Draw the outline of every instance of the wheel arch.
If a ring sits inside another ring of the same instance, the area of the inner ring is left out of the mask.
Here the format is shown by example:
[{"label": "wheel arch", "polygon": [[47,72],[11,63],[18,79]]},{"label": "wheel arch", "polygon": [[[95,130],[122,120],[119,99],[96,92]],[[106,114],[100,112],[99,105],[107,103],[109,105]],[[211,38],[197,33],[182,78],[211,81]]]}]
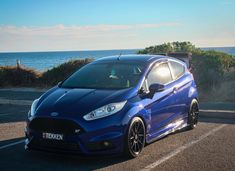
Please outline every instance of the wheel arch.
[{"label": "wheel arch", "polygon": [[127,125],[125,130],[125,134],[126,134],[131,123],[133,119],[133,118],[138,117],[143,121],[145,128],[146,134],[148,134],[148,131],[150,127],[151,119],[151,113],[146,110],[146,109],[139,106],[134,106],[136,107],[132,107],[125,116],[123,120],[123,124]]}]

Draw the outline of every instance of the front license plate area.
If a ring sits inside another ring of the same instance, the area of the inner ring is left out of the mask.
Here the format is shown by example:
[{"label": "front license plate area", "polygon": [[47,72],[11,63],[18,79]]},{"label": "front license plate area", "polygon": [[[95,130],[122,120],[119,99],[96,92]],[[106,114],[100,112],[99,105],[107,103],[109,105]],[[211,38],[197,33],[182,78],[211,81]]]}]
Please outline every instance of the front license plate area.
[{"label": "front license plate area", "polygon": [[63,134],[59,134],[51,133],[43,132],[42,134],[42,138],[45,139],[54,140],[63,141],[64,137],[64,135]]}]

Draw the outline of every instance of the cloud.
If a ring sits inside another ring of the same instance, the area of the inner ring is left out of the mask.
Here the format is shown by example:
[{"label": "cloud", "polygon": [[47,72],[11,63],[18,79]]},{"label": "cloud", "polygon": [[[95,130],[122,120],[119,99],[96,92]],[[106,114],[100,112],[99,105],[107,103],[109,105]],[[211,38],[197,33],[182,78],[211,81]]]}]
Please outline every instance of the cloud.
[{"label": "cloud", "polygon": [[202,36],[198,37],[194,39],[195,44],[196,44],[201,47],[205,47],[212,46],[210,47],[227,46],[234,46],[235,44],[235,38],[234,40],[235,35],[235,31],[233,30],[229,30],[225,31],[220,31],[219,34],[217,33],[206,34]]},{"label": "cloud", "polygon": [[76,26],[65,26],[62,24],[54,26],[34,27],[29,27],[21,26],[23,27],[9,26],[0,26],[0,33],[14,34],[23,35],[21,34],[30,35],[60,35],[58,34],[65,35],[70,35],[78,33],[93,32],[101,32],[120,31],[135,30],[150,29],[154,29],[162,27],[168,27],[181,25],[178,23],[163,23],[161,24],[145,24],[125,25],[107,25],[103,24],[99,25]]},{"label": "cloud", "polygon": [[234,2],[231,0],[223,0],[219,1],[221,5],[232,5]]},{"label": "cloud", "polygon": [[63,50],[78,50],[111,49],[143,48],[149,46],[174,41],[190,41],[196,45],[201,47],[206,46],[234,46],[235,42],[235,33],[234,29],[216,28],[208,30],[197,30],[197,31],[187,28],[187,24],[175,23],[160,23],[156,24],[145,24],[123,25],[105,25],[107,24],[80,26],[79,25],[69,26],[61,25],[39,27],[33,26],[30,27],[22,26],[21,27],[0,25],[0,51],[10,52],[19,51],[40,51]]},{"label": "cloud", "polygon": [[62,50],[95,49],[122,48],[131,48],[137,43],[133,43],[134,41],[138,41],[138,38],[143,35],[145,31],[152,30],[158,30],[159,28],[174,27],[180,26],[180,23],[161,23],[157,24],[144,24],[122,25],[109,25],[105,24],[80,26],[78,25],[66,26],[62,24],[53,26],[43,26],[39,27],[33,26],[29,27],[23,26],[19,27],[15,26],[10,26],[0,25],[0,51],[31,51]]}]

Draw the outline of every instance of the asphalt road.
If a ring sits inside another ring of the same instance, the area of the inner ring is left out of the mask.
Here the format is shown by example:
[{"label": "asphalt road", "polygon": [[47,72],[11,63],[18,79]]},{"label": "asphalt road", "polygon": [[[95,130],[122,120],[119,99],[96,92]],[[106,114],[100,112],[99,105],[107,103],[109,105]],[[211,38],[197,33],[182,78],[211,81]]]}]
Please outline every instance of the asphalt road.
[{"label": "asphalt road", "polygon": [[[123,156],[100,156],[94,157],[74,156],[37,152],[26,152],[24,149],[24,121],[29,109],[29,105],[17,105],[15,100],[13,105],[7,104],[0,104],[0,171],[11,170],[164,170],[221,170],[235,170],[235,104],[229,103],[205,103],[201,104],[202,108],[205,112],[200,112],[200,121],[196,129],[189,131],[183,130],[177,133],[170,135],[147,146],[139,157],[134,159],[128,159]],[[0,99],[23,100],[32,100],[38,97],[43,92],[26,92],[18,91],[0,90]]]}]

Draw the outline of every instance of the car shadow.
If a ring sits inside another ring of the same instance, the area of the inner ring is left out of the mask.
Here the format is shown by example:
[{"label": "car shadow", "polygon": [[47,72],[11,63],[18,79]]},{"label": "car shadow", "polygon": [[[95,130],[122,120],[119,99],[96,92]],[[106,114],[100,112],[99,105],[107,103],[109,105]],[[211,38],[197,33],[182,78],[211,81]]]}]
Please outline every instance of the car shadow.
[{"label": "car shadow", "polygon": [[[130,160],[131,159],[123,155],[105,155],[101,156],[101,155],[94,156],[74,155],[62,154],[48,153],[32,151],[30,152],[25,151],[26,155],[27,156],[34,159],[34,160],[39,161],[43,158],[44,162],[45,160],[50,162],[50,167],[52,168],[59,164],[62,168],[69,165],[69,170],[93,170],[100,169],[117,164]],[[45,166],[46,167],[47,163]]]},{"label": "car shadow", "polygon": [[102,155],[104,156],[98,155],[94,156],[76,155],[65,154],[34,151],[26,151],[24,148],[24,142],[21,141],[25,139],[22,137],[20,138],[12,139],[8,140],[0,141],[0,147],[5,147],[2,149],[0,149],[0,170],[58,170],[90,170],[101,169],[118,163],[119,164],[128,160],[131,160],[123,155]]},{"label": "car shadow", "polygon": [[[19,143],[21,144],[14,145],[0,150],[0,170],[69,170],[85,170],[92,170],[105,168],[111,166],[129,161],[130,159],[122,155],[104,156],[92,156],[60,154],[40,152],[34,151],[28,152],[24,150],[24,143]],[[235,113],[207,112],[200,112],[199,122],[211,123],[230,124],[235,124]],[[15,139],[0,141],[0,147],[9,144],[23,140],[23,138],[17,138]],[[23,115],[14,121],[20,120],[21,121],[25,120],[25,114]],[[170,134],[174,134],[187,131],[187,129],[183,129]],[[162,138],[158,140],[166,138],[167,136]],[[7,120],[3,121],[0,122],[7,122]],[[14,116],[11,121],[14,120]],[[131,159],[134,160],[139,160],[137,159]]]}]

